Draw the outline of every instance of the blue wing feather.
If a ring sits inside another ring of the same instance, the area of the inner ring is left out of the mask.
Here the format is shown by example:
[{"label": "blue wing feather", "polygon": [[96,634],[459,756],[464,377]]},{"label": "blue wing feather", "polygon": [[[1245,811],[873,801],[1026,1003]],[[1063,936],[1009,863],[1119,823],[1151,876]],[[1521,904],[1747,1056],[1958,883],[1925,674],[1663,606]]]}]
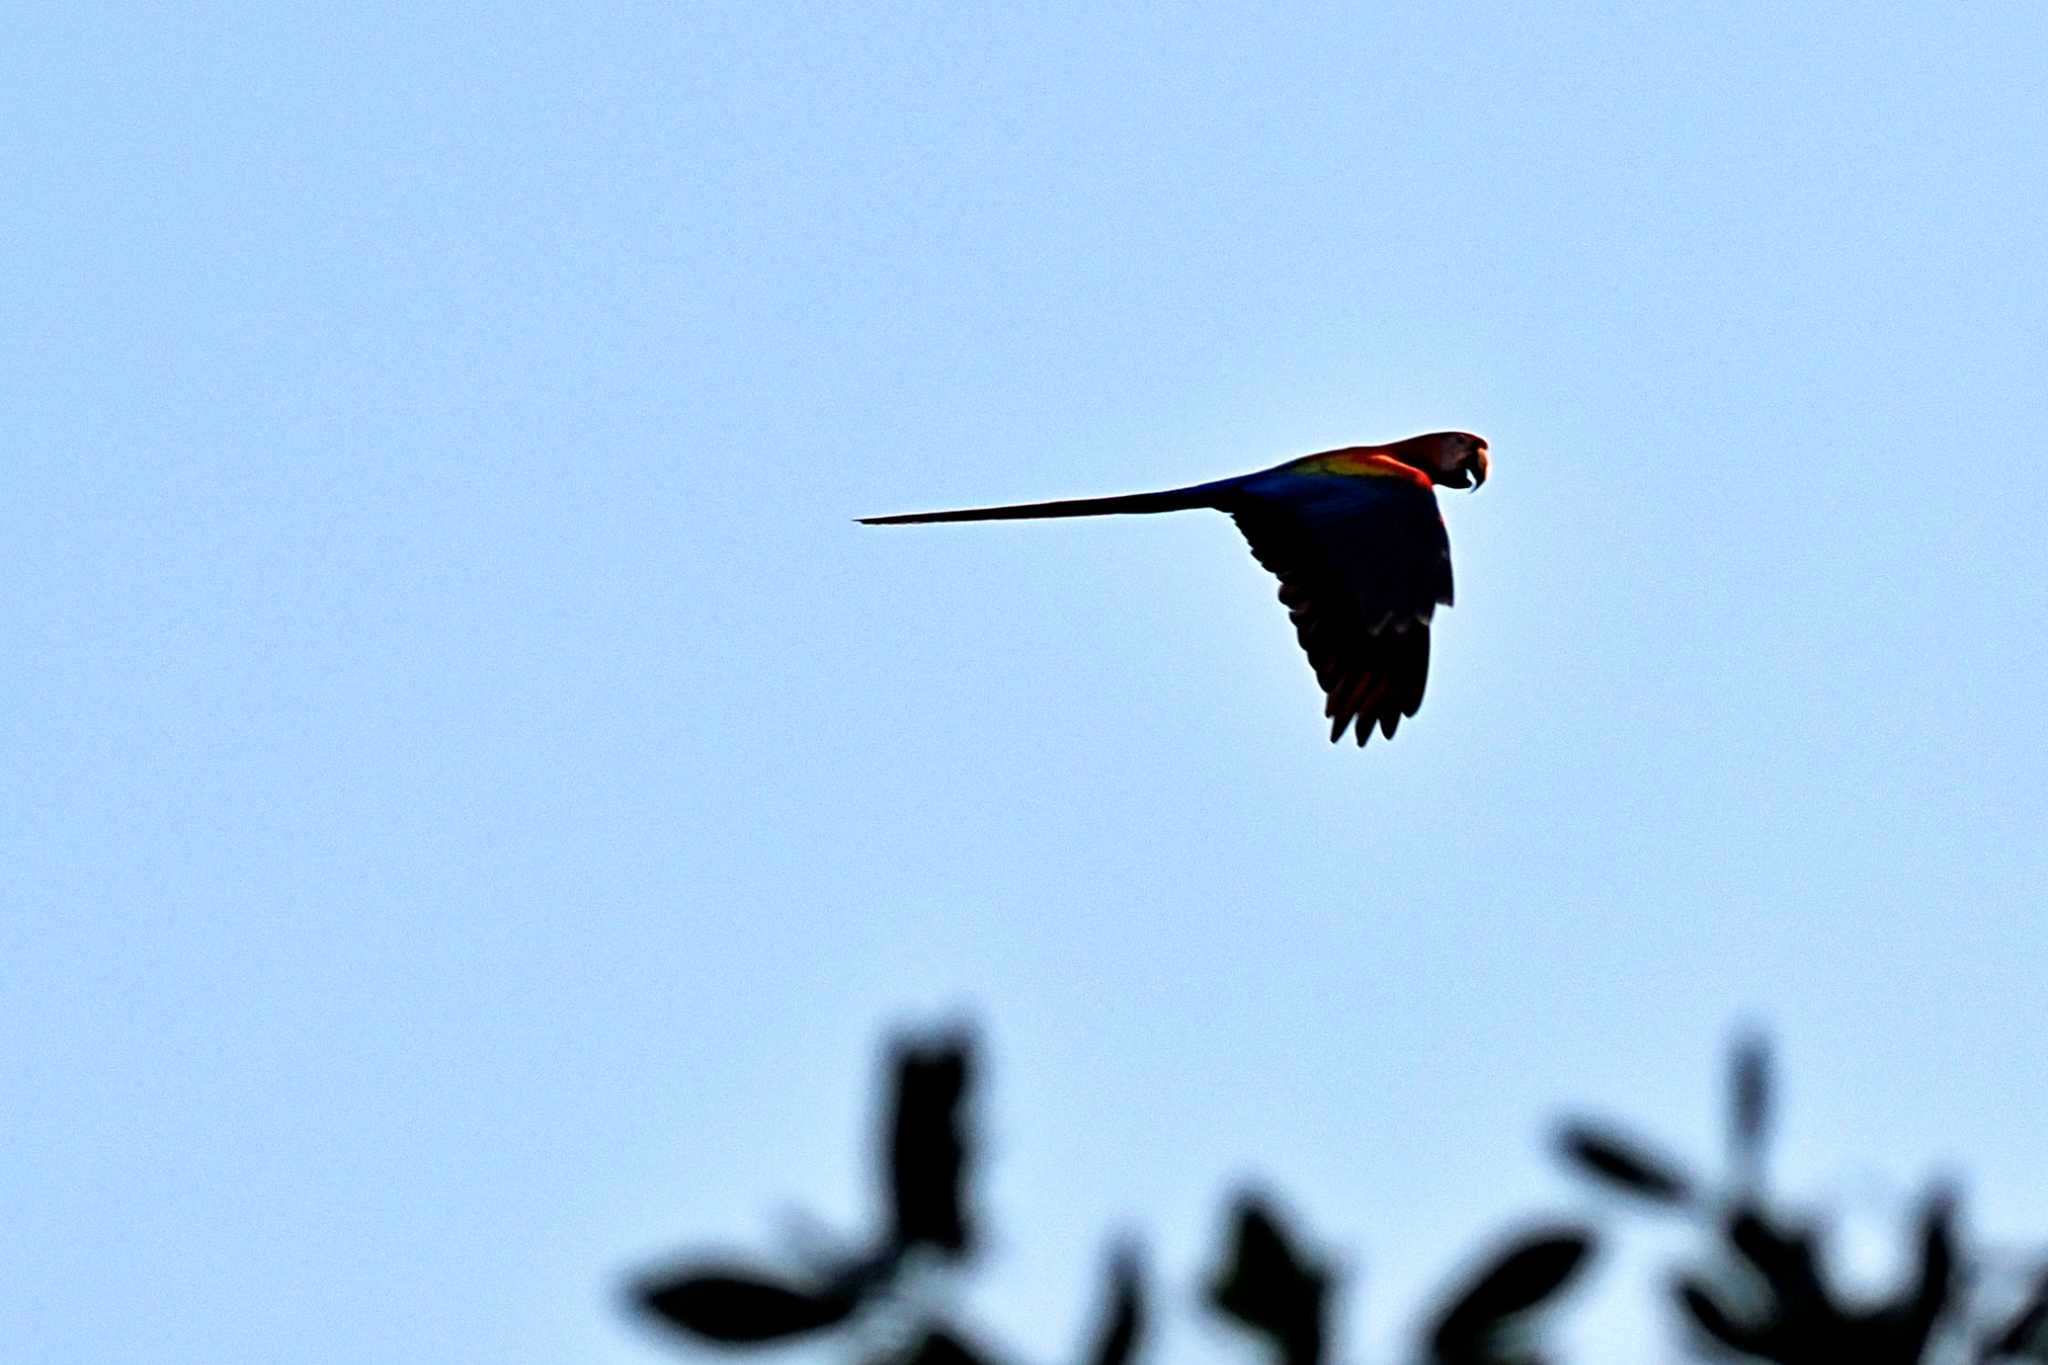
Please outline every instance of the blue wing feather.
[{"label": "blue wing feather", "polygon": [[1428,673],[1430,621],[1437,606],[1453,601],[1453,585],[1448,538],[1431,489],[1406,479],[1293,472],[1283,468],[1243,479],[1226,505],[1259,562],[1280,580],[1280,594],[1325,696],[1333,743],[1352,725],[1361,747],[1376,728],[1391,738],[1402,717],[1417,713]]}]

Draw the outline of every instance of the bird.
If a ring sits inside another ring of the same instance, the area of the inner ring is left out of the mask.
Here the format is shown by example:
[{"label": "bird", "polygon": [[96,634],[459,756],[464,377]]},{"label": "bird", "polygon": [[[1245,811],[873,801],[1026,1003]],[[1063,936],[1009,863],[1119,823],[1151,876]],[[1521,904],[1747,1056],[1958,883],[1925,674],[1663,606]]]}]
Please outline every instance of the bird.
[{"label": "bird", "polygon": [[861,524],[886,525],[1218,510],[1232,517],[1258,562],[1279,580],[1279,594],[1324,696],[1333,745],[1351,728],[1361,749],[1377,729],[1391,740],[1401,720],[1418,713],[1429,667],[1431,621],[1437,608],[1453,603],[1453,574],[1447,533],[1434,488],[1478,489],[1491,472],[1488,442],[1466,431],[1438,431],[1382,444],[1347,447],[1310,454],[1261,471],[1182,488],[1123,495],[860,518]]}]

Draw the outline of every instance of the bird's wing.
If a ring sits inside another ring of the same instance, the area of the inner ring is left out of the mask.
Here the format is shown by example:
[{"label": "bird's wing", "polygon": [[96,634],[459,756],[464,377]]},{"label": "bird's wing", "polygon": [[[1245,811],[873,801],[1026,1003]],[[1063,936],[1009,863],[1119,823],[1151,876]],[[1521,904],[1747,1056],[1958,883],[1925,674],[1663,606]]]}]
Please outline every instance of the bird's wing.
[{"label": "bird's wing", "polygon": [[1431,489],[1425,480],[1380,474],[1297,473],[1283,469],[1245,479],[1226,505],[1259,562],[1280,580],[1280,595],[1325,696],[1333,743],[1355,722],[1356,741],[1362,748],[1376,726],[1390,738],[1402,717],[1415,715],[1422,700],[1428,671],[1430,622],[1437,605],[1452,602],[1453,588],[1448,538]]}]

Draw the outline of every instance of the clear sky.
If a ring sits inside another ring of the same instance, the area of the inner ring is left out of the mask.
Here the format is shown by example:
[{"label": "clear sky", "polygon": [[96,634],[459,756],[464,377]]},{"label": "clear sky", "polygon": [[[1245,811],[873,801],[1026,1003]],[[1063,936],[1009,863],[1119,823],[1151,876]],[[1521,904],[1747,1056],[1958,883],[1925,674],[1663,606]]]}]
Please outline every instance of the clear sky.
[{"label": "clear sky", "polygon": [[[14,7],[0,52],[0,1336],[14,1360],[652,1362],[674,1358],[615,1311],[619,1275],[679,1247],[770,1246],[785,1209],[857,1219],[878,1041],[897,1020],[969,1012],[989,1042],[989,1321],[1048,1361],[1079,1333],[1108,1236],[1136,1228],[1176,1294],[1207,1257],[1231,1183],[1260,1173],[1363,1272],[1343,1340],[1368,1356],[1483,1233],[1518,1214],[1589,1207],[1541,1149],[1561,1107],[1634,1115],[1688,1151],[1712,1152],[1719,1049],[1743,1019],[1782,1040],[1794,1187],[1885,1204],[1937,1170],[1963,1174],[1975,1231],[2009,1243],[2048,1233],[2039,1136],[2048,1129],[2047,732],[2048,128],[2040,5],[800,5]],[[1274,587],[1221,516],[873,530],[855,515],[1170,486],[1447,425],[1491,439],[1493,482],[1444,499],[1460,577],[1423,712],[1391,745],[1333,749]]]}]

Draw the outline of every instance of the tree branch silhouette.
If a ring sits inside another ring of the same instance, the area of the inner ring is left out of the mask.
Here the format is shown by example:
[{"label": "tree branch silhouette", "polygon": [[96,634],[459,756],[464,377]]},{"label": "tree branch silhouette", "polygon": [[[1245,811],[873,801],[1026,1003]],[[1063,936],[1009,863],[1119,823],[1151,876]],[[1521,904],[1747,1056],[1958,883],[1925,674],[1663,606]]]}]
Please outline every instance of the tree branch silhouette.
[{"label": "tree branch silhouette", "polygon": [[[1765,1188],[1767,1142],[1775,1119],[1771,1054],[1761,1037],[1743,1036],[1730,1051],[1726,1175],[1714,1180],[1613,1124],[1573,1118],[1556,1129],[1556,1150],[1567,1168],[1648,1213],[1689,1220],[1699,1233],[1702,1261],[1671,1276],[1668,1300],[1700,1356],[1786,1365],[1931,1365],[1939,1359],[2048,1365],[2048,1264],[1997,1312],[1972,1290],[1988,1278],[1959,1242],[1957,1197],[1943,1185],[1926,1191],[1911,1231],[1911,1266],[1891,1292],[1874,1302],[1852,1302],[1828,1270],[1820,1219],[1771,1202]],[[1016,1358],[976,1339],[945,1300],[928,1292],[935,1273],[970,1263],[981,1243],[973,1198],[975,1045],[965,1030],[907,1032],[892,1041],[880,1168],[883,1214],[859,1250],[797,1266],[765,1266],[721,1258],[695,1258],[636,1280],[630,1295],[639,1312],[683,1337],[726,1347],[758,1347],[841,1333],[865,1365],[988,1365]],[[1581,1277],[1605,1236],[1580,1221],[1549,1221],[1512,1231],[1427,1313],[1417,1356],[1433,1365],[1545,1365],[1544,1332],[1552,1309]],[[1229,1204],[1224,1241],[1204,1286],[1203,1303],[1266,1347],[1276,1365],[1326,1365],[1335,1270],[1263,1192],[1240,1191]],[[1148,1300],[1137,1247],[1123,1244],[1109,1258],[1100,1319],[1079,1365],[1132,1365],[1145,1351]]]}]

